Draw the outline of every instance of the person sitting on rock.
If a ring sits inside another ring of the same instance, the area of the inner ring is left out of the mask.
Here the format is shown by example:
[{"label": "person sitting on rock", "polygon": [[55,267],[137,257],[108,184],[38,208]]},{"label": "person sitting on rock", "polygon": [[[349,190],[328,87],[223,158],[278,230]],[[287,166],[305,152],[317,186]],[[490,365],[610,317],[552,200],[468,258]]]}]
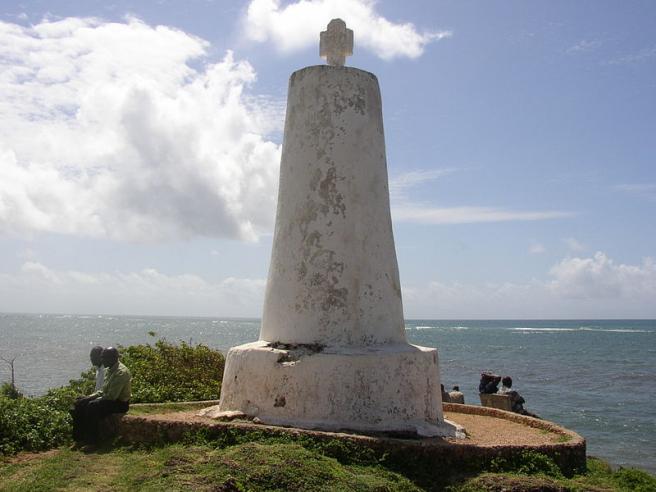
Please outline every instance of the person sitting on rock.
[{"label": "person sitting on rock", "polygon": [[441,393],[442,403],[450,403],[451,401],[449,393],[445,391],[445,388],[443,384],[441,384]]},{"label": "person sitting on rock", "polygon": [[[95,370],[95,386],[94,391],[98,391],[101,390],[104,383],[104,379],[105,369],[102,363],[102,357],[103,347],[99,346],[94,346],[91,350],[89,356],[91,363]],[[79,422],[86,410],[86,405],[92,400],[79,395],[70,411],[74,426],[74,440],[78,441],[82,438],[79,434],[80,427]]]},{"label": "person sitting on rock", "polygon": [[501,380],[501,376],[492,373],[486,372],[481,373],[481,377],[479,385],[479,393],[492,394],[497,393],[498,389],[498,385]]},{"label": "person sitting on rock", "polygon": [[74,427],[73,434],[77,443],[96,444],[98,440],[98,424],[105,417],[114,413],[126,413],[129,408],[129,402],[131,395],[131,374],[128,368],[119,361],[119,354],[117,348],[109,347],[102,351],[101,359],[106,371],[103,386],[101,390],[96,391],[87,397],[82,399],[79,405],[80,409],[73,421]]},{"label": "person sitting on rock", "polygon": [[464,395],[460,390],[459,386],[453,386],[452,390],[448,393],[451,403],[455,403],[464,404]]},{"label": "person sitting on rock", "polygon": [[91,362],[95,369],[95,386],[94,391],[98,391],[102,389],[104,382],[105,369],[102,363],[102,355],[103,347],[99,346],[94,346],[91,350],[90,354],[90,358]]},{"label": "person sitting on rock", "polygon": [[538,416],[528,411],[523,407],[525,400],[518,392],[512,389],[513,382],[511,376],[505,376],[502,380],[502,387],[499,391],[499,393],[509,396],[511,399],[512,410],[513,412],[534,417],[539,418]]}]

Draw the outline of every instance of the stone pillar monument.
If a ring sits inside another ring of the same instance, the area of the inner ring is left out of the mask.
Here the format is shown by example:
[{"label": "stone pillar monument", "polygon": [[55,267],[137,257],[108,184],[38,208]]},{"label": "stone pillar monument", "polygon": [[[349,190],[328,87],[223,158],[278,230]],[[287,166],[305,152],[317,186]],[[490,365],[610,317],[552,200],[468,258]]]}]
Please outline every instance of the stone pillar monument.
[{"label": "stone pillar monument", "polygon": [[334,19],[322,35],[320,52],[331,65],[311,66],[294,72],[290,77],[281,166],[277,214],[260,340],[230,349],[227,356],[220,405],[203,411],[209,417],[239,412],[265,423],[326,430],[382,431],[414,432],[423,436],[455,436],[462,431],[443,419],[437,349],[408,345],[405,334],[400,284],[391,222],[380,90],[374,74],[344,66],[345,56],[352,54],[353,34],[340,19]]}]

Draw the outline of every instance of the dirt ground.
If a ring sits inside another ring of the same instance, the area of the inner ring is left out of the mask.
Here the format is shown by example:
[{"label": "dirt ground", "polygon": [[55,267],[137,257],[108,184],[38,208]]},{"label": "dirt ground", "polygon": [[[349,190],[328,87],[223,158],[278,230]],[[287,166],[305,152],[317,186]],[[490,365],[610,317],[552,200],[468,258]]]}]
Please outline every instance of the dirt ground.
[{"label": "dirt ground", "polygon": [[[558,442],[564,439],[563,435],[495,417],[465,414],[452,412],[445,412],[445,418],[463,426],[468,436],[467,443],[483,446],[516,445],[527,445],[536,446]],[[457,443],[456,439],[452,442]]]},{"label": "dirt ground", "polygon": [[[570,437],[551,431],[532,427],[497,417],[467,414],[448,411],[444,413],[445,418],[464,427],[467,435],[467,439],[448,439],[453,444],[484,446],[517,445],[522,446],[537,446],[567,441]],[[148,419],[152,419],[171,422],[176,421],[208,423],[214,423],[212,419],[196,416],[197,410],[147,415]]]}]

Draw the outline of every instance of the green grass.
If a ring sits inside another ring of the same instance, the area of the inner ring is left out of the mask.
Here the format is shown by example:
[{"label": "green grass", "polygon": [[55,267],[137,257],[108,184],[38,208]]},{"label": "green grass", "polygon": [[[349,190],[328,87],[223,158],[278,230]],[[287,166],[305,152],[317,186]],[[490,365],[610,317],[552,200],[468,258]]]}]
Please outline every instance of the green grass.
[{"label": "green grass", "polygon": [[[23,454],[0,461],[0,491],[21,491],[32,492],[56,490],[80,491],[109,490],[125,491],[194,490],[205,491],[318,490],[404,491],[445,490],[438,480],[418,482],[412,475],[395,472],[380,463],[368,463],[368,459],[342,459],[330,456],[330,447],[312,449],[299,442],[257,442],[194,444],[175,444],[147,449],[113,448],[88,454],[63,448],[39,454]],[[558,473],[550,475],[550,467],[536,461],[525,468],[525,472],[482,473],[475,475],[454,477],[447,489],[452,492],[554,490],[591,491],[656,491],[656,478],[640,470],[624,469],[613,471],[604,461],[589,458],[587,473],[567,479]]]},{"label": "green grass", "polygon": [[63,449],[26,459],[22,455],[0,466],[0,490],[31,492],[57,490],[83,491],[94,490],[153,490],[300,490],[369,490],[412,491],[421,490],[405,477],[376,466],[343,465],[333,458],[308,450],[297,444],[272,444],[249,443],[218,449],[207,445],[193,446],[173,445],[147,450],[120,449],[89,454]]},{"label": "green grass", "polygon": [[614,472],[607,463],[596,458],[587,458],[587,472],[568,479],[561,476],[556,476],[541,472],[533,473],[516,473],[512,472],[498,473],[482,473],[472,477],[464,477],[446,489],[450,492],[467,492],[512,490],[517,492],[524,491],[544,491],[601,492],[656,492],[656,477],[638,469],[620,469]]}]

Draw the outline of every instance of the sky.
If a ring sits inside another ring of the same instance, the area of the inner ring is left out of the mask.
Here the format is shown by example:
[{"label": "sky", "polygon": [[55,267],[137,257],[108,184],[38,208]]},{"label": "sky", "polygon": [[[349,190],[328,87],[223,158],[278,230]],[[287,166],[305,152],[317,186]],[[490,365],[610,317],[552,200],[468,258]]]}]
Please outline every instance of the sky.
[{"label": "sky", "polygon": [[341,17],[354,32],[354,53],[345,63],[376,74],[381,85],[393,223],[406,318],[656,318],[656,3],[649,1],[510,1],[360,0],[12,1],[0,0],[0,312],[260,317],[271,249],[288,79],[294,70],[324,62],[319,56],[319,33],[333,17]]}]

